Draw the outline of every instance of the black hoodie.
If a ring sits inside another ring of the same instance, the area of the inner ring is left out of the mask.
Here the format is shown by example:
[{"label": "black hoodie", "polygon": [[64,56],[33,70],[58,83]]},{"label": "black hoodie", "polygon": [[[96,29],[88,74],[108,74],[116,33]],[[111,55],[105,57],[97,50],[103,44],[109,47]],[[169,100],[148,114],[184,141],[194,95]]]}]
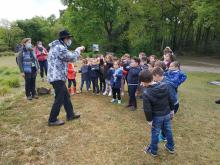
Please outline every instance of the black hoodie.
[{"label": "black hoodie", "polygon": [[148,121],[152,121],[153,117],[158,116],[164,116],[170,113],[170,111],[174,109],[174,105],[171,100],[170,94],[167,86],[165,83],[161,82],[162,83],[157,83],[150,86],[146,88],[144,88],[143,95],[143,104],[145,116],[147,120]]}]

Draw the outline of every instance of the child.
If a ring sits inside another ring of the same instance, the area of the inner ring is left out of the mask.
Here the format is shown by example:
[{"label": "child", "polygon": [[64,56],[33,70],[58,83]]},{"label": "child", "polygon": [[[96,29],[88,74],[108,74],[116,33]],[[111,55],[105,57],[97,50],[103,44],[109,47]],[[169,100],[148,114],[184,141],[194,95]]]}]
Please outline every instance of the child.
[{"label": "child", "polygon": [[105,91],[106,85],[104,75],[104,58],[102,54],[99,58],[99,63],[100,73],[99,77],[100,83],[100,90],[103,94]]},{"label": "child", "polygon": [[140,63],[141,70],[149,69],[148,68],[148,59],[145,55],[145,57],[142,57]]},{"label": "child", "polygon": [[121,83],[121,96],[124,96],[124,90],[125,82],[127,82],[127,77],[128,71],[126,70],[126,66],[127,68],[130,64],[130,59],[131,61],[130,56],[129,54],[124,54],[121,59],[121,65],[123,68],[123,75]]},{"label": "child", "polygon": [[[115,61],[113,67],[114,68],[110,71],[112,71],[111,82],[112,91],[113,95],[113,99],[111,101],[112,103],[116,103],[116,100],[119,105],[120,103],[121,105],[121,89],[120,91],[121,85],[121,81],[123,73],[122,72],[122,68],[119,67],[119,61]],[[118,101],[116,99],[116,95],[117,95]]]},{"label": "child", "polygon": [[100,69],[99,71],[99,65],[97,63],[97,59],[93,59],[92,62],[91,66],[90,67],[91,72],[90,70],[90,76],[93,87],[93,93],[97,94],[98,96],[99,92],[99,88],[98,83],[99,73]]},{"label": "child", "polygon": [[175,60],[175,56],[174,56],[173,52],[170,47],[167,46],[164,50],[163,53],[163,58],[162,59],[164,63],[167,67],[168,69],[170,64],[170,63],[174,61]]},{"label": "child", "polygon": [[145,154],[146,153],[150,153],[153,157],[157,156],[158,145],[159,141],[159,136],[161,129],[165,134],[167,138],[167,143],[165,147],[172,155],[174,152],[174,145],[173,134],[171,124],[171,120],[173,116],[173,113],[171,113],[171,109],[173,109],[173,105],[170,99],[169,91],[167,85],[164,83],[157,83],[153,82],[153,78],[152,73],[148,70],[143,70],[140,74],[140,79],[141,83],[145,88],[143,94],[143,103],[145,116],[151,129],[151,142],[149,146],[144,149]]},{"label": "child", "polygon": [[126,68],[128,72],[127,78],[128,84],[129,101],[129,103],[127,107],[130,108],[131,108],[132,112],[133,111],[137,109],[137,107],[136,92],[139,85],[139,74],[141,70],[141,69],[139,65],[140,65],[140,60],[139,58],[135,58],[131,60],[131,62],[130,66],[126,67]]},{"label": "child", "polygon": [[177,95],[178,88],[187,78],[187,77],[184,72],[183,73],[180,69],[180,63],[176,61],[175,61],[171,63],[168,71],[164,73],[164,78],[165,76],[166,81],[170,88],[170,90],[172,90],[174,94],[173,98],[175,98],[175,107],[174,112],[177,113],[179,107],[178,94]]},{"label": "child", "polygon": [[88,63],[87,59],[83,59],[82,62],[82,66],[79,71],[80,74],[81,72],[81,82],[80,91],[82,94],[83,85],[84,87],[84,82],[86,82],[86,88],[88,93],[90,85],[89,80],[89,66],[87,65]]},{"label": "child", "polygon": [[[76,93],[76,71],[73,63],[68,63],[68,90],[71,95],[77,94]],[[71,87],[73,83],[73,88],[71,88]]]},{"label": "child", "polygon": [[164,62],[163,62],[159,60],[155,62],[154,67],[155,68],[157,68],[158,67],[163,69],[163,71],[167,71],[167,67]]},{"label": "child", "polygon": [[107,54],[109,55],[106,55],[104,66],[104,72],[103,76],[104,74],[105,83],[106,87],[105,85],[105,92],[103,94],[104,96],[107,95],[108,91],[109,92],[108,96],[112,96],[112,91],[110,82],[111,78],[111,70],[110,70],[113,66],[113,56],[111,54]]},{"label": "child", "polygon": [[152,62],[154,64],[157,60],[157,59],[156,55],[150,55],[149,57],[149,61],[150,65]]}]

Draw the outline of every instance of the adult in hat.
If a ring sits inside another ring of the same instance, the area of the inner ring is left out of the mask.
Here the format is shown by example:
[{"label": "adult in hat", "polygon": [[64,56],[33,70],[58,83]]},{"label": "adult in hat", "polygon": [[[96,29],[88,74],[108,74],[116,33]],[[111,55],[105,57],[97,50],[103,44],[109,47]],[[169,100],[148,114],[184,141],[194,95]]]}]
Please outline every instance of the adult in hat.
[{"label": "adult in hat", "polygon": [[75,119],[80,118],[80,115],[75,113],[73,109],[73,106],[65,83],[67,79],[67,70],[68,62],[77,61],[75,60],[79,59],[81,53],[85,48],[84,46],[78,47],[75,51],[71,52],[67,48],[70,47],[72,42],[71,37],[73,36],[66,30],[64,30],[59,33],[59,39],[54,41],[48,45],[51,47],[48,56],[48,75],[47,75],[49,83],[51,83],[54,89],[55,93],[55,99],[53,104],[52,107],[49,118],[48,123],[49,126],[54,126],[63,125],[64,121],[60,120],[57,118],[60,112],[60,109],[63,104],[66,112],[66,117],[67,121],[70,121]]},{"label": "adult in hat", "polygon": [[17,63],[19,67],[22,77],[24,77],[25,81],[25,90],[26,96],[28,100],[37,99],[38,97],[36,91],[36,80],[37,72],[39,69],[39,65],[36,57],[33,51],[31,42],[31,38],[24,38],[21,43],[22,47],[21,50],[16,58]]}]

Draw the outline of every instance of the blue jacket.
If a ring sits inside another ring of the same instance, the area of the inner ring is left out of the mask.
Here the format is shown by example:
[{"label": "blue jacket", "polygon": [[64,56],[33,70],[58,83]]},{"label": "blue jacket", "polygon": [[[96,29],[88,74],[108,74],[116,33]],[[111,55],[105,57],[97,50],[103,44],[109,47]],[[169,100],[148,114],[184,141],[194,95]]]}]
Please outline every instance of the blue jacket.
[{"label": "blue jacket", "polygon": [[129,66],[125,68],[128,70],[127,80],[128,82],[128,85],[139,85],[139,74],[141,70],[140,66],[136,67],[131,67]]},{"label": "blue jacket", "polygon": [[167,81],[177,89],[187,78],[186,74],[183,72],[179,70],[171,71],[173,70],[168,70],[168,71],[164,73],[164,75]]},{"label": "blue jacket", "polygon": [[80,68],[79,73],[81,73],[81,79],[84,80],[89,80],[89,66],[88,65],[84,65]]},{"label": "blue jacket", "polygon": [[[116,69],[118,70],[110,69],[111,74],[111,78],[110,83],[112,88],[120,89],[121,87],[121,82],[123,74],[122,69],[120,68]],[[114,77],[114,74],[116,74],[116,77]]]}]

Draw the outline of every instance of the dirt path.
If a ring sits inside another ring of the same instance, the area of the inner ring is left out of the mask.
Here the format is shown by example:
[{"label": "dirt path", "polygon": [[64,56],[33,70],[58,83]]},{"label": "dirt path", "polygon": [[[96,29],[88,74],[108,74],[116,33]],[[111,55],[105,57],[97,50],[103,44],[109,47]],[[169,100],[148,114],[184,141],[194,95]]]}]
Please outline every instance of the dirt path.
[{"label": "dirt path", "polygon": [[220,73],[220,67],[216,67],[202,66],[190,66],[184,65],[183,67],[182,65],[182,69],[185,71],[190,72],[201,72],[216,73]]}]

